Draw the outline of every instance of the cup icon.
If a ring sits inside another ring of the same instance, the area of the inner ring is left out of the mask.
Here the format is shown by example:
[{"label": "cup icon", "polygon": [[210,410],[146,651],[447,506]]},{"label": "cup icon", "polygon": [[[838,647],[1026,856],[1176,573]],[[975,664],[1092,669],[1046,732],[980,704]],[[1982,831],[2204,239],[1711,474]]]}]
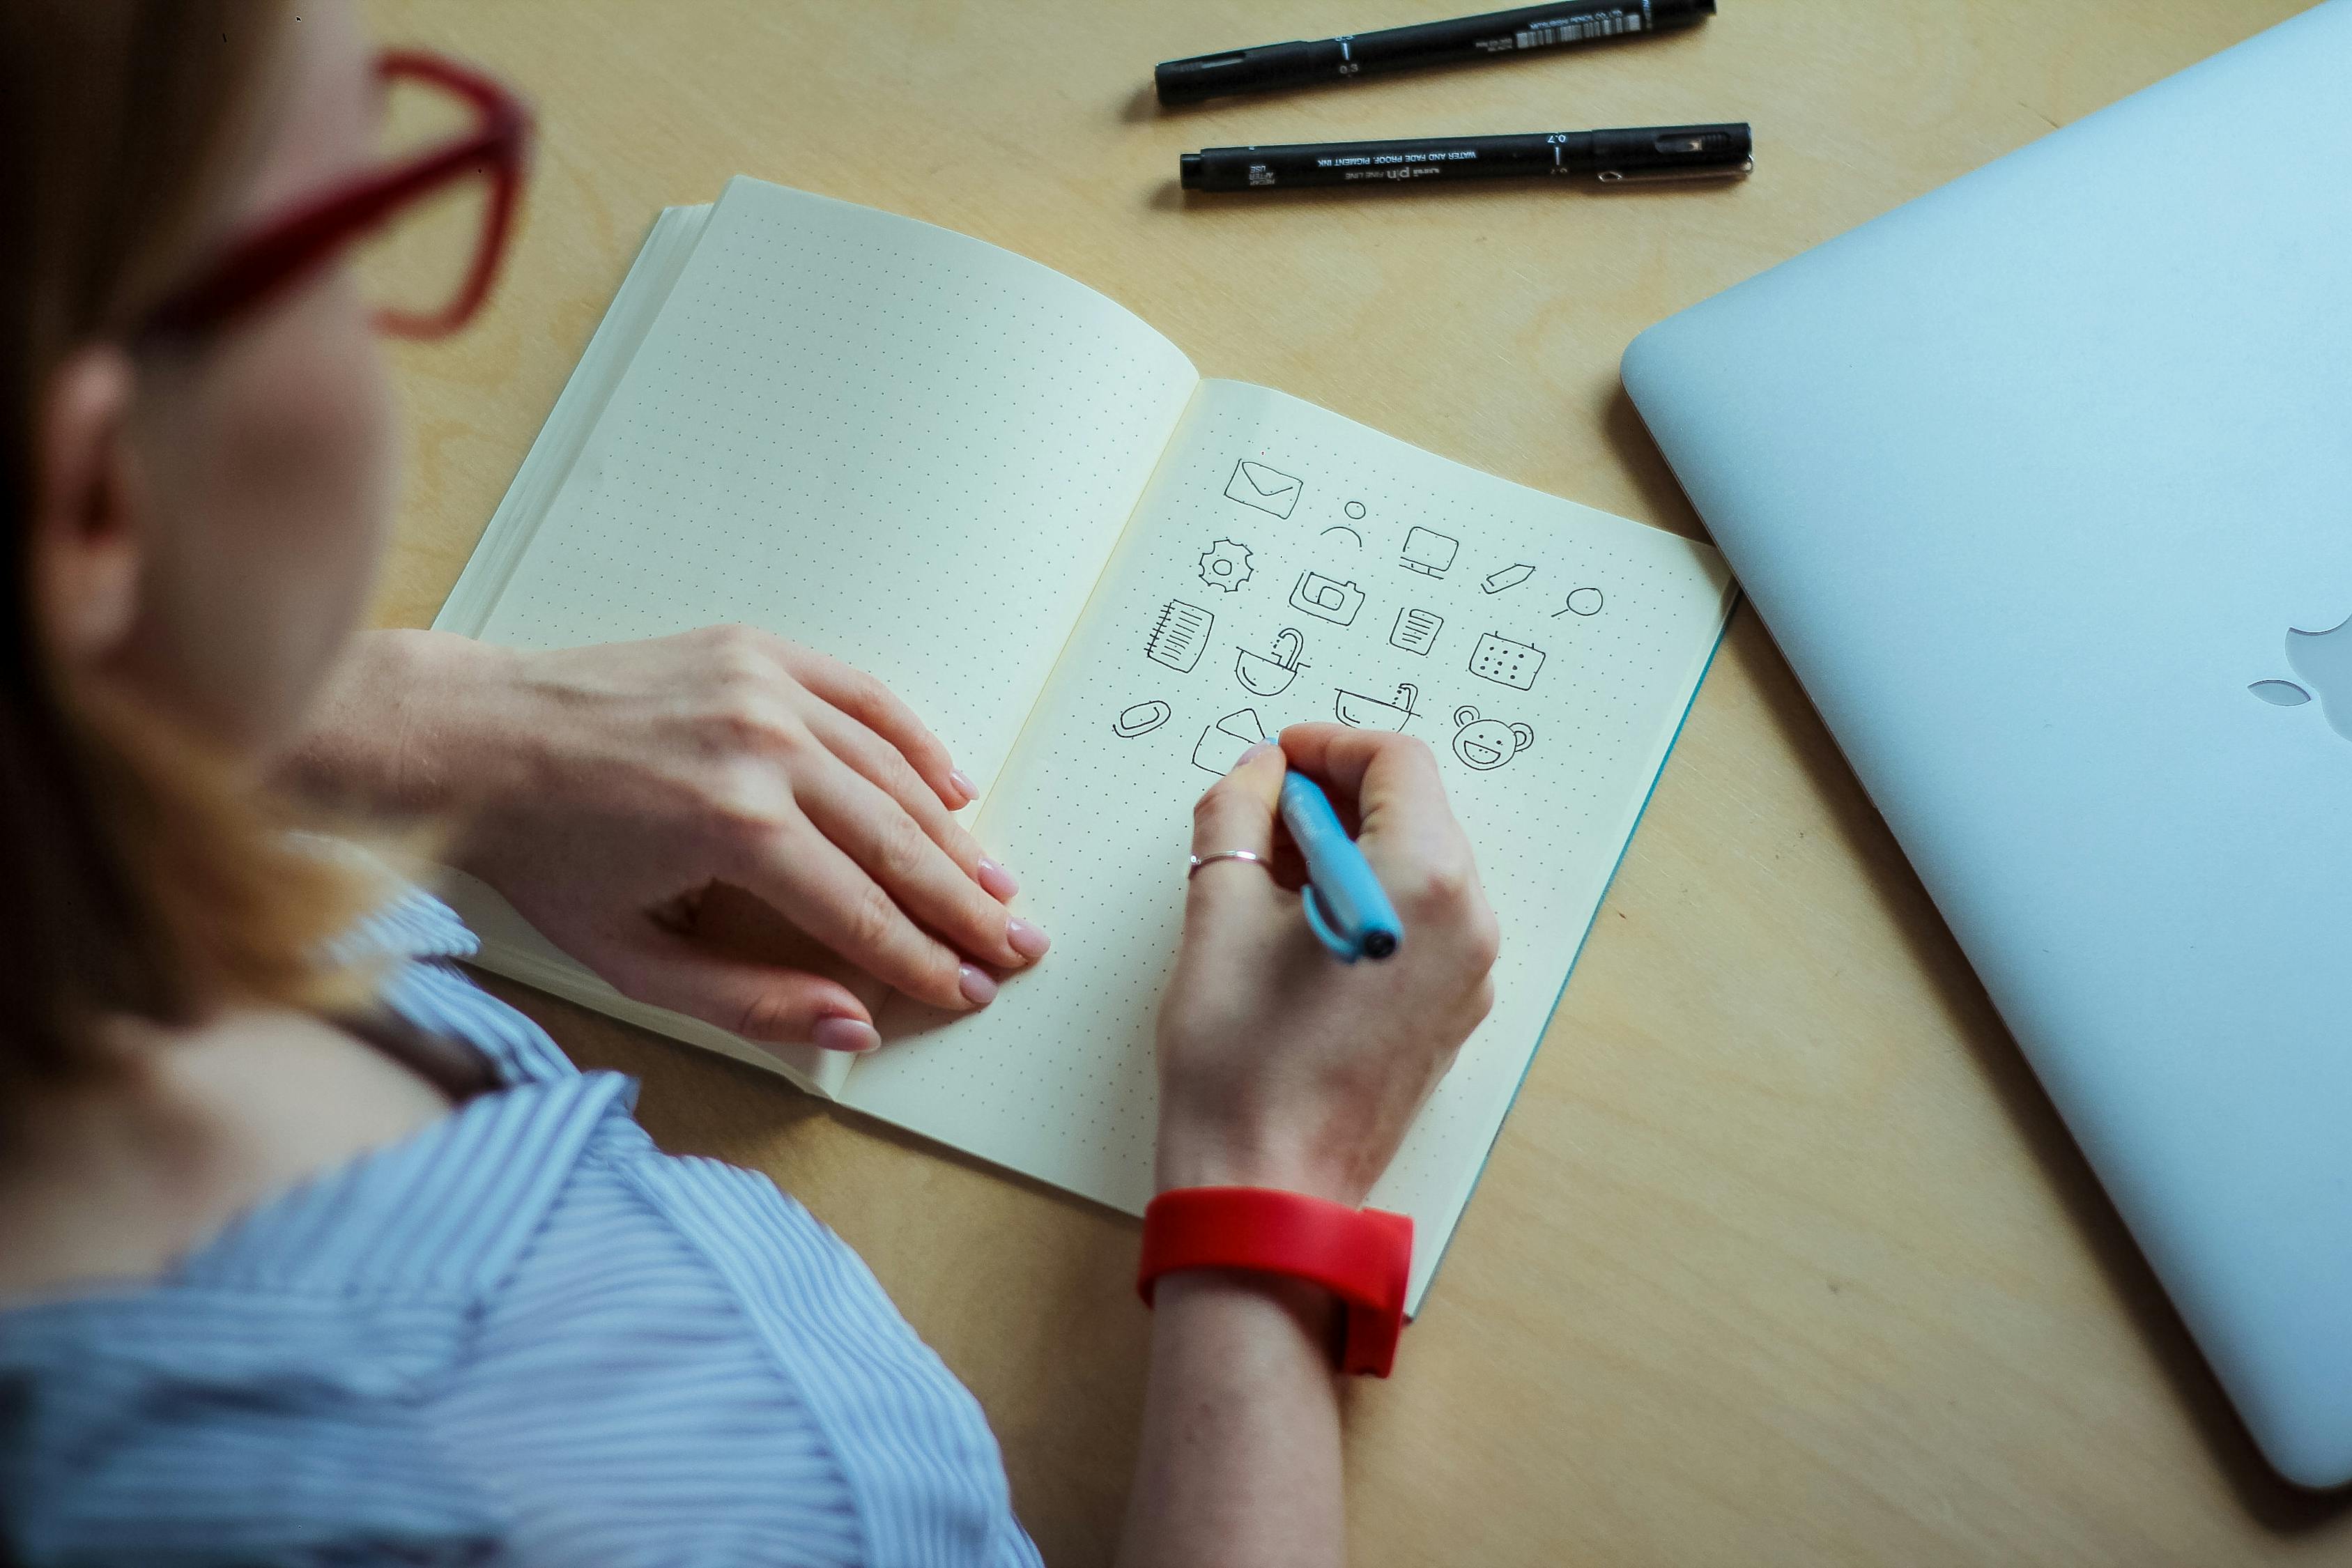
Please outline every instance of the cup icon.
[{"label": "cup icon", "polygon": [[1335,718],[1349,727],[1402,731],[1417,711],[1418,689],[1410,683],[1399,683],[1394,700],[1384,700],[1363,694],[1346,690],[1338,691],[1335,702]]},{"label": "cup icon", "polygon": [[1296,628],[1285,628],[1276,637],[1269,655],[1259,655],[1245,648],[1237,649],[1235,678],[1247,690],[1261,696],[1279,696],[1291,683],[1303,665],[1303,637]]}]

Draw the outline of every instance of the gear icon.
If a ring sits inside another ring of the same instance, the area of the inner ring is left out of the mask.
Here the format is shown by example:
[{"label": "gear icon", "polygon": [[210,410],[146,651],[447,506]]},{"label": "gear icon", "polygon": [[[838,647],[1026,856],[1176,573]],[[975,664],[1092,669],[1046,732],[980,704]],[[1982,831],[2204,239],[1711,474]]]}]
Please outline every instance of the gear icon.
[{"label": "gear icon", "polygon": [[1220,539],[1199,558],[1199,574],[1205,584],[1229,592],[1235,591],[1252,576],[1251,552],[1246,546],[1228,539]]}]

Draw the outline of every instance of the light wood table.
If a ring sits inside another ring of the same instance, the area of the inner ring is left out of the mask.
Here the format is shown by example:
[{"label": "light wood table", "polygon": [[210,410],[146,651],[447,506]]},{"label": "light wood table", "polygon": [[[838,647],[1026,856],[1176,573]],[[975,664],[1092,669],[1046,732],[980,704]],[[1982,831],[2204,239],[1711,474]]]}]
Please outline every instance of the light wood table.
[{"label": "light wood table", "polygon": [[[1348,1464],[1355,1556],[1370,1563],[2182,1563],[2352,1558],[2340,1508],[2270,1479],[1918,886],[1754,616],[1743,609],[1698,700],[1392,1382],[1351,1390]],[[660,205],[709,200],[738,171],[922,217],[1032,256],[1118,299],[1170,334],[1205,373],[1269,384],[1508,479],[1685,533],[1699,527],[1617,385],[1617,356],[1638,329],[2286,16],[2297,0],[1730,0],[1705,27],[1659,40],[1160,116],[1145,90],[1158,58],[1419,19],[1435,0],[833,4],[822,0],[378,0],[377,32],[474,57],[536,100],[544,139],[513,260],[486,321],[454,344],[403,353],[408,488],[379,618],[420,625],[436,611]],[[1003,1442],[1020,1513],[1055,1564],[1106,1559],[1129,1479],[1148,1321],[1129,1293],[1133,1223],[824,1109],[758,1074],[510,989],[583,1061],[641,1074],[644,1118],[665,1143],[765,1169],[862,1251],[913,1322],[983,1400]],[[1761,167],[1745,186],[1601,195],[1525,185],[1399,195],[1186,200],[1173,188],[1176,153],[1204,144],[1749,119]]]}]

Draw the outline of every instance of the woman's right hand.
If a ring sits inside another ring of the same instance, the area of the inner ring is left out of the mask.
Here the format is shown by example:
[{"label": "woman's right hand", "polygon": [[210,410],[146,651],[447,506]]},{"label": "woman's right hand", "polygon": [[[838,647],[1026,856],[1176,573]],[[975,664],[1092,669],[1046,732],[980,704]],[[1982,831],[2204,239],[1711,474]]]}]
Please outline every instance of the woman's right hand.
[{"label": "woman's right hand", "polygon": [[1411,737],[1328,723],[1297,724],[1249,753],[1195,808],[1194,853],[1245,848],[1270,858],[1286,763],[1318,780],[1341,812],[1360,817],[1359,845],[1401,913],[1406,940],[1392,958],[1348,965],[1335,962],[1308,931],[1297,893],[1277,883],[1265,866],[1225,859],[1204,866],[1191,879],[1181,954],[1159,1018],[1160,1117],[1157,1182],[1160,1189],[1225,1184],[1280,1187],[1359,1205],[1466,1037],[1491,1007],[1498,928],[1481,889],[1468,842],[1447,804],[1430,748]]}]

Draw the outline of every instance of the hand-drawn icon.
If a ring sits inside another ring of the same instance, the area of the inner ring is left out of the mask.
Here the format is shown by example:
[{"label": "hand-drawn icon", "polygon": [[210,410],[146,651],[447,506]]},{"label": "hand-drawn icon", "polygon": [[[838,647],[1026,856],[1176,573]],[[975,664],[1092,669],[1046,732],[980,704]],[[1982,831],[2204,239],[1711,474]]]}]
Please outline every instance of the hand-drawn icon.
[{"label": "hand-drawn icon", "polygon": [[1440,577],[1451,567],[1459,547],[1459,541],[1423,527],[1410,528],[1402,550],[1401,564],[1407,569],[1432,577]]},{"label": "hand-drawn icon", "polygon": [[1213,625],[1213,616],[1206,610],[1184,602],[1171,600],[1161,608],[1147,642],[1147,655],[1152,660],[1183,674],[1195,668]]},{"label": "hand-drawn icon", "polygon": [[1239,460],[1223,493],[1230,499],[1282,519],[1289,518],[1304,489],[1300,479],[1256,462]]},{"label": "hand-drawn icon", "polygon": [[1262,722],[1253,709],[1244,709],[1229,715],[1205,729],[1191,757],[1194,766],[1221,776],[1231,772],[1244,752],[1266,738]]},{"label": "hand-drawn icon", "polygon": [[1356,548],[1361,549],[1364,542],[1360,532],[1354,529],[1344,525],[1334,525],[1321,531],[1318,537],[1328,537],[1334,534],[1343,534],[1350,538]]},{"label": "hand-drawn icon", "polygon": [[1532,728],[1523,723],[1507,723],[1496,720],[1482,719],[1475,707],[1457,708],[1454,719],[1458,730],[1452,742],[1454,753],[1466,765],[1476,771],[1487,771],[1500,766],[1532,744]]},{"label": "hand-drawn icon", "polygon": [[1289,603],[1299,610],[1341,626],[1351,624],[1364,599],[1364,593],[1351,582],[1342,584],[1310,570],[1302,574],[1290,596]]},{"label": "hand-drawn icon", "polygon": [[1399,683],[1394,701],[1385,701],[1355,692],[1338,690],[1335,702],[1335,715],[1340,722],[1351,727],[1402,731],[1417,712],[1418,688],[1409,683]]},{"label": "hand-drawn icon", "polygon": [[1367,510],[1360,500],[1350,500],[1344,505],[1343,511],[1350,520],[1360,521],[1365,517]]},{"label": "hand-drawn icon", "polygon": [[1530,689],[1545,658],[1544,650],[1490,633],[1480,637],[1468,666],[1470,673],[1487,680],[1523,690]]},{"label": "hand-drawn icon", "polygon": [[1554,612],[1551,618],[1558,618],[1562,615],[1572,613],[1580,616],[1591,616],[1598,614],[1603,606],[1603,595],[1600,589],[1587,586],[1574,589],[1567,595],[1564,606],[1560,611]]},{"label": "hand-drawn icon", "polygon": [[1482,580],[1481,587],[1488,595],[1497,594],[1523,583],[1534,574],[1535,567],[1525,563],[1517,563],[1496,571]]},{"label": "hand-drawn icon", "polygon": [[1444,623],[1442,617],[1425,609],[1408,607],[1400,610],[1389,641],[1391,646],[1423,656],[1429,653]]},{"label": "hand-drawn icon", "polygon": [[1221,538],[1201,555],[1198,563],[1199,575],[1205,584],[1229,593],[1236,591],[1252,577],[1251,552],[1247,546],[1237,542]]},{"label": "hand-drawn icon", "polygon": [[1151,732],[1165,724],[1171,717],[1171,710],[1166,702],[1154,700],[1131,705],[1118,715],[1113,723],[1114,733],[1121,738],[1131,739]]},{"label": "hand-drawn icon", "polygon": [[1255,694],[1269,697],[1278,695],[1287,689],[1303,665],[1303,637],[1296,628],[1283,628],[1272,645],[1272,656],[1260,655],[1244,648],[1238,648],[1234,673],[1241,685]]}]

